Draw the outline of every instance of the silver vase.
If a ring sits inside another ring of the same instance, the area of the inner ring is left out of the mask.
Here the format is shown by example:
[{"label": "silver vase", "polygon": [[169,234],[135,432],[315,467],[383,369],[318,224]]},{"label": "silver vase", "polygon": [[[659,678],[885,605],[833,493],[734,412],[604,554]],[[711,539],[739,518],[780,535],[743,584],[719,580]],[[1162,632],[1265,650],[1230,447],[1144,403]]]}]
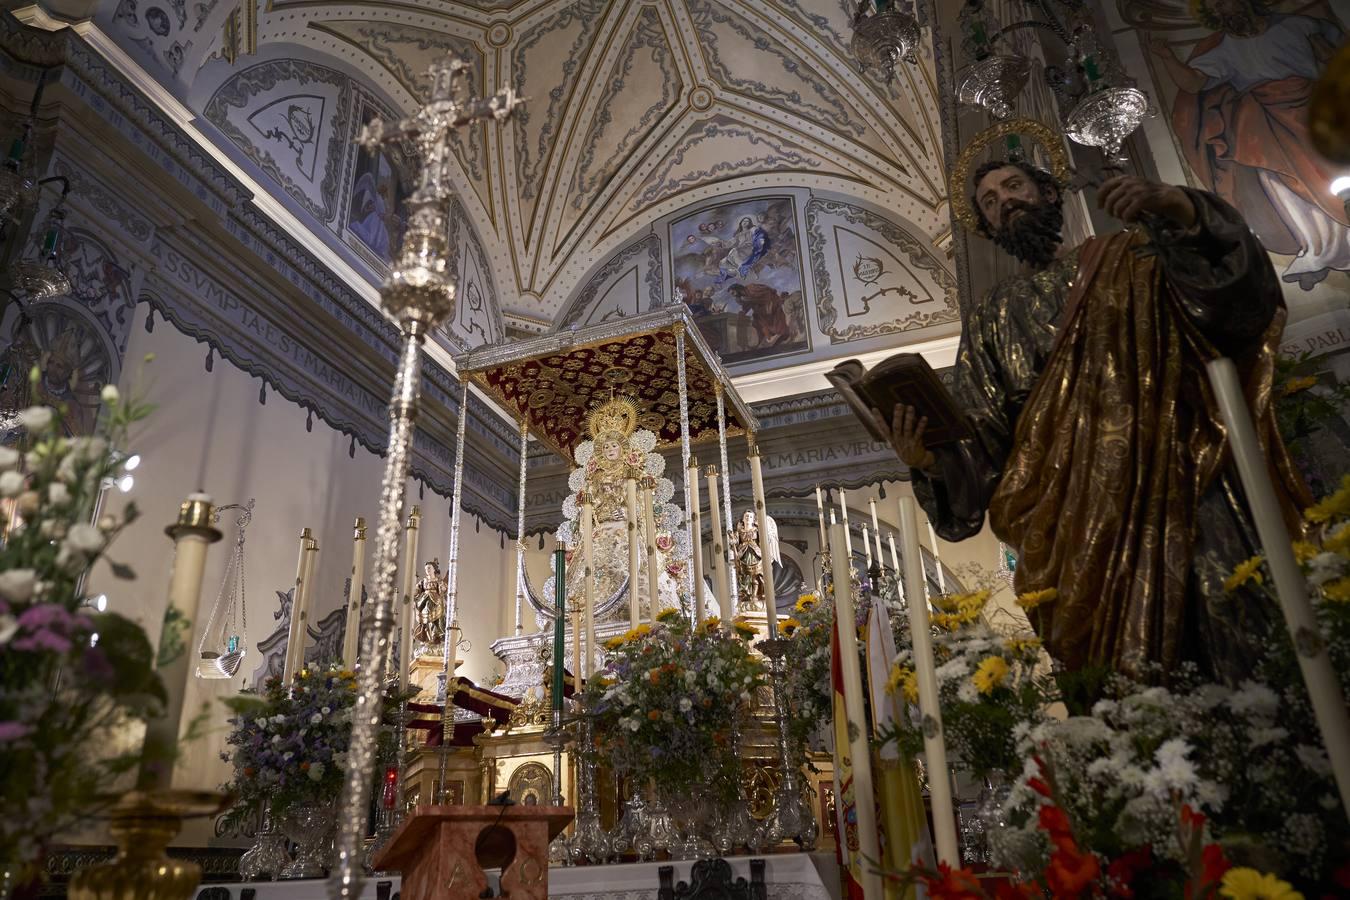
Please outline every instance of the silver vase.
[{"label": "silver vase", "polygon": [[287,839],[276,826],[269,810],[264,809],[262,828],[256,836],[254,845],[240,857],[238,866],[241,878],[246,881],[251,881],[280,878],[282,870],[291,863]]},{"label": "silver vase", "polygon": [[624,810],[611,835],[611,846],[614,856],[622,856],[628,853],[637,852],[637,844],[640,837],[646,830],[647,807],[640,790],[635,785],[631,796],[624,804]]},{"label": "silver vase", "polygon": [[283,868],[279,878],[284,879],[325,878],[332,855],[332,839],[335,822],[334,811],[331,803],[303,803],[292,806],[283,816],[283,829],[286,835],[296,846],[295,859]]}]

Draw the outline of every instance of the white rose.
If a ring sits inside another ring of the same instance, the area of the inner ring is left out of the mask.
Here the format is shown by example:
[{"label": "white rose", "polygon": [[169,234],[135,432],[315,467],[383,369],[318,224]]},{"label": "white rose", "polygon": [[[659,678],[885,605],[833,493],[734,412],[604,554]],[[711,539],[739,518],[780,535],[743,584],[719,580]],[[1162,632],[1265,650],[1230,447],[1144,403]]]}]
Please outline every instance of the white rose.
[{"label": "white rose", "polygon": [[48,489],[48,501],[54,505],[60,505],[66,503],[70,498],[70,494],[66,485],[59,482],[53,482]]},{"label": "white rose", "polygon": [[0,572],[0,596],[8,600],[19,603],[26,603],[32,598],[36,582],[36,574],[34,569],[28,568],[21,568]]},{"label": "white rose", "polygon": [[8,471],[17,467],[21,458],[21,454],[17,451],[8,447],[0,447],[0,470]]},{"label": "white rose", "polygon": [[313,763],[310,767],[307,773],[308,777],[312,780],[317,781],[321,780],[324,774],[325,768],[322,763]]},{"label": "white rose", "polygon": [[102,402],[109,404],[116,404],[120,398],[120,394],[116,386],[112,384],[107,384],[102,389],[100,395]]},{"label": "white rose", "polygon": [[321,714],[317,713],[312,714],[309,720],[311,725],[317,725],[322,722],[322,718]]},{"label": "white rose", "polygon": [[79,523],[71,526],[66,538],[66,543],[74,550],[87,554],[93,554],[101,551],[104,545],[104,537],[101,531],[95,526],[83,523]]},{"label": "white rose", "polygon": [[101,531],[108,532],[116,529],[118,523],[116,517],[110,514],[104,514],[99,520],[98,527]]},{"label": "white rose", "polygon": [[5,614],[0,616],[0,646],[7,644],[18,630],[18,623],[17,618],[11,615]]},{"label": "white rose", "polygon": [[9,470],[0,475],[0,496],[7,497],[14,497],[21,493],[25,484],[25,477],[19,471]]},{"label": "white rose", "polygon": [[32,406],[18,413],[20,424],[30,433],[40,433],[44,431],[51,425],[53,418],[53,412],[50,408],[42,406]]}]

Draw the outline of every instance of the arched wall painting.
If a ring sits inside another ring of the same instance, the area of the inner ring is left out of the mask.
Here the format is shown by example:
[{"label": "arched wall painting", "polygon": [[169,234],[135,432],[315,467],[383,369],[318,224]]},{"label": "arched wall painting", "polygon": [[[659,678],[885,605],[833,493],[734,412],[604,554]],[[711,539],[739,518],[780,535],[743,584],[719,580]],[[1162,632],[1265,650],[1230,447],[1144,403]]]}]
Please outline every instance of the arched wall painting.
[{"label": "arched wall painting", "polygon": [[[406,219],[404,203],[408,191],[403,176],[405,168],[395,154],[383,148],[373,153],[364,146],[357,147],[346,216],[347,240],[359,250],[364,248],[385,266],[391,262],[394,249],[400,246]],[[382,113],[366,100],[362,105],[359,120],[361,128]]]},{"label": "arched wall painting", "polygon": [[810,350],[796,215],[791,197],[775,197],[746,200],[709,207],[674,221],[670,227],[674,283],[681,292],[703,336],[727,365]]}]

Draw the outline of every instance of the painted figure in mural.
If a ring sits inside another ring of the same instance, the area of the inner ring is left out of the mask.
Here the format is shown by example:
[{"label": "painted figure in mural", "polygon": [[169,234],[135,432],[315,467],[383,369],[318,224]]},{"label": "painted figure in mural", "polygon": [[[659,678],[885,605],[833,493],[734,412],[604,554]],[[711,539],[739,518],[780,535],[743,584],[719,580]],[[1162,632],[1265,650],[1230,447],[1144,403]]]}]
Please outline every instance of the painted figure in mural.
[{"label": "painted figure in mural", "polygon": [[749,318],[756,335],[756,347],[772,347],[791,339],[792,333],[785,310],[785,299],[779,291],[767,285],[753,284],[748,285],[734,284],[728,290],[741,308],[741,316]]},{"label": "painted figure in mural", "polygon": [[[737,610],[741,612],[763,611],[766,594],[766,576],[756,514],[753,510],[746,510],[736,525],[733,536],[738,592]],[[766,517],[767,522],[770,563],[781,563],[778,547],[777,527],[772,517]],[[772,585],[772,565],[767,576],[768,584]]]},{"label": "painted figure in mural", "polygon": [[[88,333],[86,324],[76,320],[50,320],[45,309],[41,326],[52,324],[60,328],[45,349],[41,344],[43,335],[51,332],[47,327],[39,328],[23,316],[17,321],[11,343],[0,354],[0,408],[21,409],[33,405],[63,406],[67,410],[61,422],[66,437],[92,433],[99,406],[99,393],[105,383],[108,364],[103,355],[102,343]],[[4,423],[0,442],[8,442],[18,435],[16,423]],[[30,381],[29,374],[35,365],[42,371],[36,384]],[[97,373],[103,378],[90,377],[90,372]]]},{"label": "painted figure in mural", "polygon": [[1023,163],[993,161],[977,169],[971,201],[980,232],[1026,264],[1023,272],[1000,283],[971,310],[964,324],[956,365],[955,393],[969,415],[976,436],[933,452],[923,447],[924,422],[911,407],[897,406],[884,426],[912,474],[915,492],[943,539],[959,541],[979,532],[987,510],[994,535],[1017,551],[1016,589],[1058,592],[1030,613],[1048,651],[1070,669],[1097,664],[1140,675],[1193,660],[1208,675],[1231,682],[1246,677],[1280,611],[1259,589],[1224,590],[1224,578],[1258,550],[1251,518],[1243,502],[1203,363],[1222,353],[1238,361],[1266,450],[1278,472],[1291,528],[1308,498],[1275,428],[1271,388],[1274,357],[1285,316],[1280,286],[1268,256],[1237,211],[1213,194],[1132,177],[1115,177],[1100,188],[1097,199],[1104,212],[1134,227],[1068,247],[1060,240],[1062,188],[1050,174]]},{"label": "painted figure in mural", "polygon": [[755,265],[767,252],[771,243],[768,233],[748,215],[739,220],[736,231],[724,255],[719,262],[717,283],[721,283],[736,277],[743,278],[747,277]]},{"label": "painted figure in mural", "polygon": [[418,646],[433,651],[441,651],[444,645],[445,605],[447,593],[447,584],[440,571],[438,558],[424,564],[424,576],[417,581],[417,591],[414,601],[416,620],[413,626],[413,636]]},{"label": "painted figure in mural", "polygon": [[[628,525],[626,511],[626,479],[631,476],[641,479],[644,475],[661,472],[665,461],[653,451],[656,441],[654,433],[637,427],[639,414],[636,404],[627,397],[614,397],[592,410],[585,425],[592,438],[579,444],[574,454],[578,466],[568,480],[573,492],[562,507],[567,520],[559,532],[559,541],[568,547],[568,596],[573,602],[584,596],[584,568],[581,563],[580,511],[583,496],[589,497],[593,508],[592,545],[596,603],[602,603],[622,588],[628,577]],[[661,607],[680,607],[679,594],[689,548],[675,545],[675,532],[683,514],[670,500],[674,487],[666,478],[660,478],[654,515],[658,553],[658,597]],[[651,610],[645,564],[635,577],[642,616],[649,619],[657,610]],[[607,618],[628,618],[627,594],[623,603],[617,604]],[[646,548],[645,533],[640,516],[637,524],[640,545]],[[551,597],[550,587],[544,593]]]},{"label": "painted figure in mural", "polygon": [[1335,173],[1310,145],[1306,112],[1313,85],[1333,51],[1344,39],[1343,27],[1324,14],[1274,14],[1255,0],[1190,0],[1192,18],[1214,32],[1197,42],[1183,61],[1166,40],[1154,34],[1149,47],[1178,89],[1172,111],[1172,124],[1185,157],[1204,185],[1238,207],[1269,252],[1294,256],[1281,277],[1309,290],[1333,270],[1350,271],[1350,222],[1344,204],[1328,188]]},{"label": "painted figure in mural", "polygon": [[392,258],[391,199],[388,185],[379,185],[373,172],[365,172],[354,185],[352,205],[354,213],[348,226],[373,252],[386,259]]}]

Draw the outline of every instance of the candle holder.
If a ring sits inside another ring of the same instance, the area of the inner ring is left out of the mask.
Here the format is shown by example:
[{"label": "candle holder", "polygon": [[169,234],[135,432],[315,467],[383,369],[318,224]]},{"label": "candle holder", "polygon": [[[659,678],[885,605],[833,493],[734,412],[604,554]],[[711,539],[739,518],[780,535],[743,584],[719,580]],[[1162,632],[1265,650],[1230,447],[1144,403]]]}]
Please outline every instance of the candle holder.
[{"label": "candle holder", "polygon": [[601,824],[598,799],[598,770],[595,753],[593,717],[581,709],[578,719],[579,739],[576,750],[578,782],[576,790],[578,809],[569,848],[571,861],[575,864],[582,863],[602,864],[609,861],[614,853],[613,841]]},{"label": "candle holder", "polygon": [[112,861],[77,871],[70,880],[68,895],[73,900],[134,900],[149,897],[159,900],[186,900],[192,896],[202,876],[201,866],[191,861],[166,856],[167,845],[180,831],[184,819],[213,816],[228,808],[234,798],[229,794],[201,791],[174,790],[152,791],[132,790],[123,796],[110,813],[109,830],[118,848],[118,854]]},{"label": "candle holder", "polygon": [[806,850],[814,849],[819,832],[810,807],[802,801],[802,789],[799,770],[789,745],[786,699],[782,686],[784,681],[784,659],[789,642],[781,637],[758,642],[757,647],[770,661],[777,749],[782,774],[765,827],[764,845],[771,847],[785,840],[795,840]]}]

